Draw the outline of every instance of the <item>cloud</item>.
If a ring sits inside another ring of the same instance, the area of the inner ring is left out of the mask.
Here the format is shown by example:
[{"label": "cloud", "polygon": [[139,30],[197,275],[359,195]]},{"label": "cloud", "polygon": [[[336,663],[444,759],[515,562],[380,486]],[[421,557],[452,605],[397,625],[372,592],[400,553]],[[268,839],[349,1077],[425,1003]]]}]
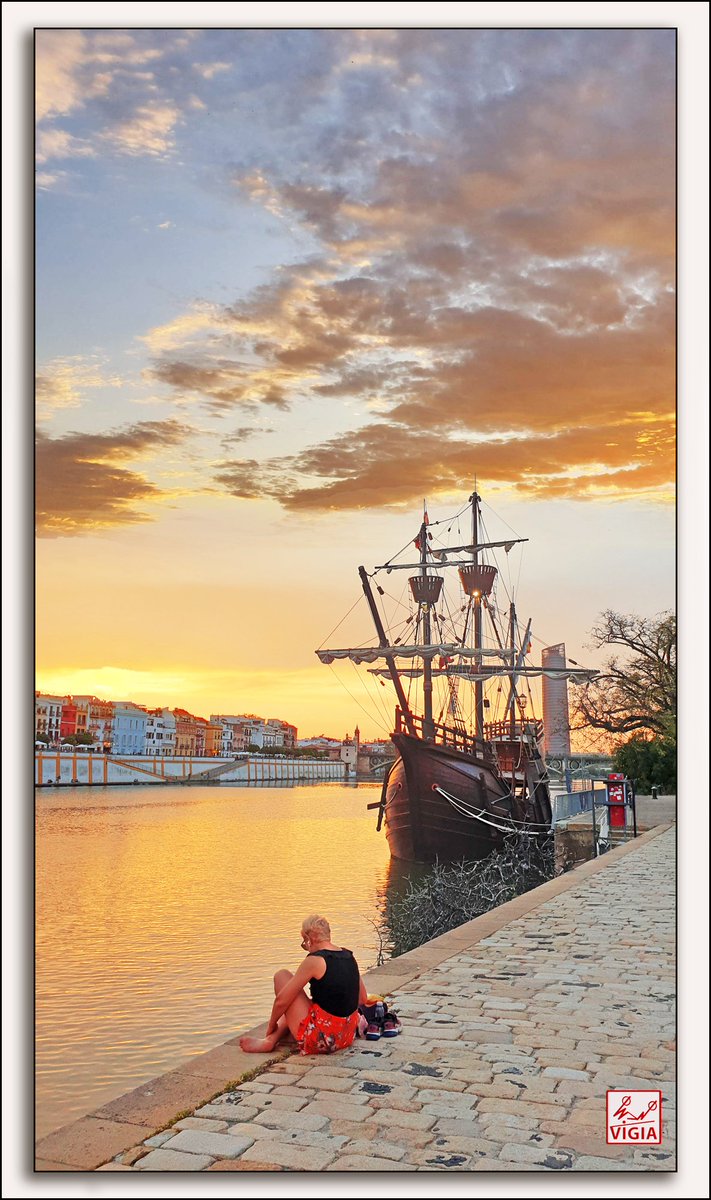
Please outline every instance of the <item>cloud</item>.
[{"label": "cloud", "polygon": [[141,474],[122,465],[183,443],[190,431],[174,419],[160,422],[147,421],[103,434],[71,433],[59,438],[50,438],[40,432],[36,447],[36,515],[37,531],[40,536],[76,535],[111,527],[147,521],[154,518],[140,505],[153,504],[165,497],[165,493]]},{"label": "cloud", "polygon": [[[52,29],[37,31],[36,68],[36,111],[38,123],[38,161],[42,163],[58,158],[95,157],[109,150],[120,155],[166,157],[175,148],[175,133],[184,109],[192,106],[181,94],[175,95],[175,79],[171,74],[170,60],[185,53],[189,41],[166,30],[157,38],[152,30],[117,31]],[[74,125],[82,134],[53,124],[59,118]]]},{"label": "cloud", "polygon": [[219,359],[212,362],[194,362],[179,360],[165,360],[155,365],[148,373],[150,377],[168,385],[183,397],[198,395],[214,415],[224,415],[240,404],[251,406],[260,403],[283,409],[288,407],[287,399],[279,386],[266,380],[260,383],[250,370],[237,361]]},{"label": "cloud", "polygon": [[[202,181],[264,212],[266,227],[290,239],[294,258],[250,294],[223,305],[197,301],[143,338],[152,360],[144,373],[182,403],[199,402],[217,417],[265,405],[299,413],[304,405],[348,404],[354,428],[344,435],[342,418],[324,426],[323,443],[264,463],[236,458],[214,466],[218,486],[235,495],[273,495],[288,507],[309,509],[395,503],[468,484],[474,470],[530,495],[652,495],[673,480],[674,344],[674,31],[661,29],[301,30],[202,31],[183,47],[166,32],[93,31],[81,44],[68,42],[63,61],[72,115],[82,103],[71,83],[83,70],[95,97],[93,134],[54,134],[54,150],[87,144],[150,157],[170,154],[180,128],[181,155],[203,170],[205,143],[212,155]],[[176,99],[174,82],[189,71],[197,95]],[[208,110],[211,137],[202,139]]]},{"label": "cloud", "polygon": [[296,487],[294,480],[285,476],[283,460],[275,460],[271,463],[258,462],[254,459],[226,460],[218,464],[214,477],[215,482],[223,489],[235,498],[244,499],[275,498],[285,502]]},{"label": "cloud", "polygon": [[220,443],[223,448],[228,450],[230,446],[240,444],[255,436],[273,433],[275,429],[267,427],[241,426],[235,429],[229,434],[225,435],[220,439]]},{"label": "cloud", "polygon": [[86,38],[81,30],[36,30],[36,114],[38,121],[53,116],[66,114],[85,103],[85,98],[78,76],[78,70],[84,59],[86,51]]},{"label": "cloud", "polygon": [[163,325],[154,328],[138,339],[147,346],[152,355],[194,344],[204,334],[213,334],[220,331],[221,323],[221,312],[217,305],[195,303],[189,310]]},{"label": "cloud", "polygon": [[234,64],[229,62],[217,62],[208,63],[197,63],[193,64],[193,69],[205,79],[210,80],[220,73],[232,71]]},{"label": "cloud", "polygon": [[[408,505],[425,493],[429,496],[462,494],[470,490],[476,477],[491,485],[504,486],[532,498],[608,499],[625,497],[654,499],[664,487],[664,499],[671,477],[667,464],[673,451],[673,429],[670,423],[651,421],[629,439],[622,438],[599,453],[606,433],[603,428],[563,431],[557,435],[522,433],[487,439],[442,437],[381,423],[368,426],[333,439],[298,456],[259,463],[252,459],[220,464],[214,480],[233,496],[244,499],[273,498],[292,511],[356,510]],[[304,486],[305,475],[320,480],[315,486]]]},{"label": "cloud", "polygon": [[175,148],[174,129],[180,118],[180,111],[177,107],[165,104],[139,106],[127,120],[112,125],[103,131],[101,138],[114,149],[120,153],[132,156],[144,156],[163,157]]},{"label": "cloud", "polygon": [[[307,155],[263,158],[256,173],[247,164],[235,180],[252,201],[306,230],[321,247],[309,271],[296,265],[254,296],[264,334],[251,345],[265,369],[300,369],[311,395],[351,397],[362,412],[376,411],[380,419],[282,460],[268,460],[261,473],[261,490],[293,508],[357,507],[408,501],[424,492],[468,487],[474,473],[511,484],[526,495],[665,495],[674,477],[675,334],[674,283],[674,38],[670,31],[475,31],[470,36],[394,31],[372,40],[360,30],[329,79],[330,99],[340,121],[331,128],[323,116]],[[217,477],[229,491],[260,491],[253,469],[237,464]],[[337,152],[320,135],[333,131]]]},{"label": "cloud", "polygon": [[41,164],[53,159],[62,159],[78,157],[92,157],[96,153],[93,147],[83,140],[73,136],[65,130],[56,128],[37,130],[36,149],[36,161]]},{"label": "cloud", "polygon": [[109,376],[104,373],[104,362],[97,357],[74,356],[54,359],[38,370],[36,377],[36,399],[37,417],[41,420],[51,418],[54,412],[60,409],[80,407],[86,400],[86,393],[94,389],[107,387],[116,388],[124,382],[118,376]]},{"label": "cloud", "polygon": [[48,171],[36,172],[35,180],[37,188],[41,191],[48,191],[55,187],[56,184],[65,182],[67,178],[66,172],[60,171],[46,172]]}]

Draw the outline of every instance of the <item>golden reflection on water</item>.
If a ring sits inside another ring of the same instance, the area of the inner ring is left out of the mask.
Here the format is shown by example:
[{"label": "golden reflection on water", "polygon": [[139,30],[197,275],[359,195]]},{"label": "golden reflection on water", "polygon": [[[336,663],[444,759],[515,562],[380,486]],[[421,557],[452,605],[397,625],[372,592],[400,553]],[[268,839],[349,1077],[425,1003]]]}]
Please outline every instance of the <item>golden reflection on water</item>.
[{"label": "golden reflection on water", "polygon": [[37,792],[36,889],[37,1004],[37,1133],[38,1137],[268,1017],[271,1002],[271,976],[281,966],[295,967],[301,959],[300,928],[304,915],[317,910],[331,919],[334,940],[353,949],[363,971],[376,962],[379,940],[372,923],[388,889],[401,887],[408,870],[390,862],[385,836],[376,832],[374,814],[365,809],[379,785],[330,785],[250,788],[219,786],[44,789]]}]

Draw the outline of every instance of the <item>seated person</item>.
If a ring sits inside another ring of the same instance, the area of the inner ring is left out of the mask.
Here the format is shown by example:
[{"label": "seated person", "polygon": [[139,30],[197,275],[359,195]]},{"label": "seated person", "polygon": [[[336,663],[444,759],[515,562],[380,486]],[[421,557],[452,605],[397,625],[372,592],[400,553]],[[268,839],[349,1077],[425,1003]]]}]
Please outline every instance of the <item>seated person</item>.
[{"label": "seated person", "polygon": [[[240,1038],[240,1048],[249,1053],[269,1053],[289,1031],[300,1044],[302,1055],[332,1053],[352,1044],[358,1025],[358,1006],[367,999],[367,992],[352,952],[332,944],[330,926],[326,918],[313,914],[302,923],[301,946],[308,954],[294,974],[284,968],[274,975],[275,998],[265,1037],[261,1039],[247,1036]],[[311,998],[303,990],[308,982],[310,986]]]}]

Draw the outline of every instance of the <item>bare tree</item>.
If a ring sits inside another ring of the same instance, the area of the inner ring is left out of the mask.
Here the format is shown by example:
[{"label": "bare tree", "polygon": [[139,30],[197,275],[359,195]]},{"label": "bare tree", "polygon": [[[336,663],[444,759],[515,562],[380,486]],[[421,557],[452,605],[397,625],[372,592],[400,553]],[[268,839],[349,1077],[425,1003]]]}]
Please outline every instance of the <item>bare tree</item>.
[{"label": "bare tree", "polygon": [[629,653],[624,656],[612,656],[595,679],[574,689],[573,728],[601,731],[605,734],[619,737],[639,733],[665,738],[674,737],[676,702],[676,620],[674,614],[666,611],[650,618],[606,610],[591,631],[594,647],[619,646]]}]

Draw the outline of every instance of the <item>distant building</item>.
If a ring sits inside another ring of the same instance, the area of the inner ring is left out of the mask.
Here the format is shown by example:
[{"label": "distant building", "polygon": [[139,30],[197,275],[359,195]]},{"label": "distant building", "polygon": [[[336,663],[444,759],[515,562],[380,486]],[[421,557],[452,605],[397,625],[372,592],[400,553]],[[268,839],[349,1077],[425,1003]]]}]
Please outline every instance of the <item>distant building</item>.
[{"label": "distant building", "polygon": [[216,718],[211,717],[211,722],[219,723],[221,731],[220,748],[220,755],[223,757],[232,757],[234,753],[234,730],[232,726],[229,722],[223,721],[218,722]]},{"label": "distant building", "polygon": [[39,693],[35,693],[35,739],[42,735],[48,739],[48,745],[58,745],[61,740],[62,711],[66,697]]},{"label": "distant building", "polygon": [[76,736],[77,730],[77,723],[78,707],[70,695],[63,698],[60,723],[60,736],[63,743],[68,737]]},{"label": "distant building", "polygon": [[391,739],[377,739],[373,741],[366,742],[360,741],[360,750],[361,754],[375,755],[382,754],[389,756],[394,755],[394,748]]},{"label": "distant building", "polygon": [[348,770],[356,770],[360,748],[360,732],[358,727],[356,727],[352,740],[347,734],[340,747],[340,760],[345,763]]},{"label": "distant building", "polygon": [[81,713],[85,731],[91,735],[94,743],[100,746],[107,752],[112,749],[112,725],[114,705],[111,701],[102,700],[92,695],[78,695],[72,697],[78,708],[77,722]]},{"label": "distant building", "polygon": [[146,747],[146,730],[148,715],[146,710],[131,702],[115,702],[112,726],[112,753],[120,755],[142,755]]},{"label": "distant building", "polygon": [[146,754],[151,756],[172,757],[175,753],[176,729],[176,718],[169,708],[158,708],[151,710],[147,710],[146,733]]},{"label": "distant building", "polygon": [[185,710],[178,708],[172,710],[176,723],[176,755],[198,757],[198,747],[201,741],[204,754],[204,731],[200,726],[200,720]]},{"label": "distant building", "polygon": [[222,751],[223,726],[221,722],[211,720],[205,724],[205,757],[217,757],[221,755]]},{"label": "distant building", "polygon": [[296,727],[281,719],[273,718],[265,719],[254,714],[231,715],[227,714],[211,714],[210,721],[229,725],[233,733],[232,752],[246,751],[250,746],[276,751],[295,749],[298,731]]},{"label": "distant building", "polygon": [[269,718],[264,722],[265,738],[264,745],[282,748],[286,750],[295,748],[298,731],[296,727],[280,719]]},{"label": "distant building", "polygon": [[210,724],[219,727],[220,733],[219,754],[223,757],[232,757],[236,750],[235,739],[235,729],[231,719],[217,714],[211,714],[210,719]]},{"label": "distant building", "polygon": [[252,746],[276,752],[293,750],[297,742],[297,727],[277,717],[265,719],[254,714],[227,715],[212,714],[209,720],[180,708],[170,709],[166,707],[148,708],[129,701],[104,701],[92,695],[58,696],[35,692],[35,740],[56,749],[64,739],[87,733],[95,745],[107,753],[156,756],[229,757]]}]

